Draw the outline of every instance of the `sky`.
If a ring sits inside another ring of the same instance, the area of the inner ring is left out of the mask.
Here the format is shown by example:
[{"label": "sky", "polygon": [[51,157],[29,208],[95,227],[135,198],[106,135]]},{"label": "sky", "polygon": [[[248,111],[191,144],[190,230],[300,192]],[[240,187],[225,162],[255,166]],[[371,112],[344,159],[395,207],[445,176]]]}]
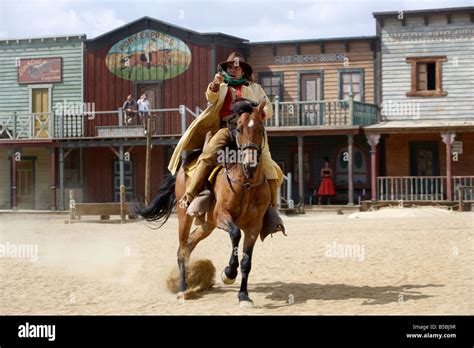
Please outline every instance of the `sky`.
[{"label": "sky", "polygon": [[199,32],[219,32],[243,38],[252,42],[261,41],[307,39],[375,35],[375,22],[371,12],[440,8],[447,7],[474,6],[474,0],[381,0],[377,1],[357,0],[216,0],[209,1],[127,0],[110,1],[106,0],[0,0],[0,39],[21,38],[76,34],[86,34],[89,39],[93,38],[144,16],[155,18],[181,27]]}]

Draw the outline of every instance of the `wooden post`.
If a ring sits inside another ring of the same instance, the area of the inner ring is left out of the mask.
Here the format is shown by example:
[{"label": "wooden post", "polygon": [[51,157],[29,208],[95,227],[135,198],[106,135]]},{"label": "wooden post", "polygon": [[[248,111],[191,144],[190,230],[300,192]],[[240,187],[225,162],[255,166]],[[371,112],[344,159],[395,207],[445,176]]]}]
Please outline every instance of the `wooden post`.
[{"label": "wooden post", "polygon": [[298,204],[301,210],[300,212],[304,212],[304,185],[303,160],[304,162],[303,155],[303,136],[298,136],[298,175],[299,197],[299,204]]},{"label": "wooden post", "polygon": [[74,195],[74,191],[75,190],[71,189],[69,191],[69,203],[70,215],[69,219],[70,221],[75,220],[76,216],[76,212]]},{"label": "wooden post", "polygon": [[123,146],[119,146],[119,171],[120,185],[124,185],[124,148]]},{"label": "wooden post", "polygon": [[353,172],[353,136],[354,135],[350,134],[346,137],[348,137],[348,205],[353,207],[354,203],[354,193]]},{"label": "wooden post", "polygon": [[56,178],[55,157],[55,148],[51,147],[50,159],[50,163],[51,187],[51,210],[54,211],[56,210],[56,185],[55,187],[56,182]]},{"label": "wooden post", "polygon": [[59,151],[59,181],[60,189],[59,208],[61,210],[65,210],[64,193],[64,148],[60,146]]},{"label": "wooden post", "polygon": [[459,211],[462,212],[463,210],[464,191],[462,187],[458,187],[459,195],[458,193],[459,199]]},{"label": "wooden post", "polygon": [[120,211],[121,223],[124,223],[126,219],[125,218],[125,187],[126,186],[122,185],[120,187]]},{"label": "wooden post", "polygon": [[11,188],[12,192],[12,210],[17,210],[17,189],[16,184],[17,173],[16,148],[13,148],[12,157],[11,156],[12,164],[12,186]]},{"label": "wooden post", "polygon": [[447,190],[447,199],[448,201],[452,201],[453,196],[452,187],[452,169],[451,165],[452,153],[451,155],[452,149],[452,141],[454,140],[455,134],[448,131],[449,132],[443,133],[441,134],[443,142],[446,144],[446,173],[447,181],[446,186]]},{"label": "wooden post", "polygon": [[380,137],[380,134],[371,134],[366,136],[368,142],[370,146],[371,162],[371,200],[376,202],[377,198],[377,187],[376,183],[377,179],[377,145],[379,141]]},{"label": "wooden post", "polygon": [[146,152],[145,175],[145,203],[147,206],[150,202],[151,190],[151,182],[150,184],[151,176],[151,172],[150,174],[151,166],[151,120],[149,117],[147,121],[146,140]]}]

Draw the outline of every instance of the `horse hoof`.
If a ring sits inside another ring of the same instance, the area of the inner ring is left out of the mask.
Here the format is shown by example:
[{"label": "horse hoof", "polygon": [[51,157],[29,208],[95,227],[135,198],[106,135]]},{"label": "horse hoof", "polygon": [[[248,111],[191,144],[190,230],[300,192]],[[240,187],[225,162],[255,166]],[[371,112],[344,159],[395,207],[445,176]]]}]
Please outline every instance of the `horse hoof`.
[{"label": "horse hoof", "polygon": [[178,299],[180,304],[183,304],[185,300],[185,293],[183,292],[179,292],[177,298]]},{"label": "horse hoof", "polygon": [[253,301],[249,300],[242,300],[244,301],[240,301],[239,304],[240,308],[253,308],[254,306],[254,305]]},{"label": "horse hoof", "polygon": [[221,278],[224,284],[229,285],[233,284],[235,282],[236,278],[232,279],[228,278],[225,273],[225,269],[222,271]]}]

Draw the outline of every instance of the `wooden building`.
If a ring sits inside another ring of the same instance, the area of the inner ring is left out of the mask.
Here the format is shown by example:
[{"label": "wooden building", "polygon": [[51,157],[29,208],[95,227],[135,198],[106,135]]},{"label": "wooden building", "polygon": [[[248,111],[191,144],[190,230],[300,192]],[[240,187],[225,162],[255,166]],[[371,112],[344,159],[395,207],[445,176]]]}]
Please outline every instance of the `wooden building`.
[{"label": "wooden building", "polygon": [[[241,49],[245,40],[220,33],[201,34],[150,18],[145,17],[85,42],[84,62],[85,66],[85,102],[95,104],[96,117],[84,120],[83,139],[95,139],[69,142],[68,146],[83,147],[84,200],[88,202],[118,201],[120,183],[125,185],[128,199],[135,197],[144,197],[145,157],[145,136],[138,117],[134,117],[140,124],[133,134],[133,127],[123,127],[125,121],[120,109],[129,93],[137,100],[144,93],[148,95],[151,110],[152,156],[152,193],[156,193],[166,172],[166,167],[174,146],[183,132],[200,110],[206,108],[205,90],[215,74],[217,63],[226,59],[230,52]],[[114,133],[103,136],[98,133],[98,127],[107,133]]]},{"label": "wooden building", "polygon": [[461,8],[374,13],[379,40],[377,63],[379,68],[378,92],[381,96],[382,118],[380,123],[365,128],[374,154],[382,158],[379,172],[372,176],[373,186],[377,186],[377,192],[373,191],[373,200],[418,201],[450,201],[458,199],[458,186],[474,185],[474,102],[472,89],[474,84],[474,7]]},{"label": "wooden building", "polygon": [[377,114],[376,73],[377,69],[375,57],[376,37],[352,37],[346,38],[263,42],[248,43],[248,58],[257,76],[258,81],[275,104],[275,115],[267,124],[267,128],[272,156],[280,165],[285,173],[292,172],[292,201],[302,204],[314,203],[314,190],[318,188],[321,181],[320,172],[326,156],[333,170],[338,202],[353,204],[356,199],[370,194],[370,159],[367,142],[363,133],[363,126],[375,123]]},{"label": "wooden building", "polygon": [[[55,137],[60,123],[63,109],[75,107],[82,104],[83,98],[83,43],[84,35],[64,36],[21,39],[0,40],[0,209],[45,209],[56,208],[56,181],[57,163]],[[72,156],[65,162],[65,177],[64,184],[66,188],[73,188],[81,184],[80,170],[71,163]]]}]

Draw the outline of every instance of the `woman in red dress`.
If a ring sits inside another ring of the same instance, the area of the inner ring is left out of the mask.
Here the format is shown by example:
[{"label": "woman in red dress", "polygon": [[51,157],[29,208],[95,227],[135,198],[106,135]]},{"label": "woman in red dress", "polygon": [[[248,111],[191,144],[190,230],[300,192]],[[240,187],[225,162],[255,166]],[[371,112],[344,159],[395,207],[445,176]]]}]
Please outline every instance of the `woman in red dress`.
[{"label": "woman in red dress", "polygon": [[326,156],[324,159],[324,165],[321,170],[321,174],[322,180],[319,188],[317,192],[318,198],[318,205],[321,205],[321,201],[323,196],[328,196],[328,206],[330,203],[331,196],[334,196],[336,194],[332,178],[332,168],[330,167],[329,160]]}]

